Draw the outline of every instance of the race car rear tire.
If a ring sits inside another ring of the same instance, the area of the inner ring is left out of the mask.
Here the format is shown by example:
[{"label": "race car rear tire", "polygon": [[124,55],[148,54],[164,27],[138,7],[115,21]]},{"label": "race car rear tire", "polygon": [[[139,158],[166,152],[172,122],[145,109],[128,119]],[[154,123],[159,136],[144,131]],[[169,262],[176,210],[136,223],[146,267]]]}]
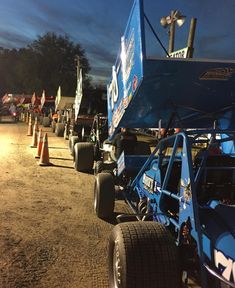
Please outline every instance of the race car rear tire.
[{"label": "race car rear tire", "polygon": [[101,159],[101,153],[98,143],[95,143],[94,148],[94,158],[97,162],[98,161]]},{"label": "race car rear tire", "polygon": [[55,133],[56,123],[57,122],[53,121],[51,123],[52,132]]},{"label": "race car rear tire", "polygon": [[43,127],[50,127],[50,118],[48,117],[43,117],[42,122]]},{"label": "race car rear tire", "polygon": [[75,154],[74,160],[75,170],[81,172],[88,172],[92,170],[94,163],[94,148],[92,143],[82,142],[78,142],[80,143],[76,143],[74,147],[74,156]]},{"label": "race car rear tire", "polygon": [[128,222],[119,224],[114,227],[109,240],[109,283],[110,287],[124,288],[131,287],[139,288],[146,287],[150,288],[161,287],[169,288],[176,287],[180,287],[180,280],[179,261],[177,248],[171,235],[162,224],[155,222],[140,222]]},{"label": "race car rear tire", "polygon": [[75,157],[74,152],[74,147],[77,142],[78,144],[79,138],[78,136],[72,136],[70,137],[69,138],[69,145],[68,143],[70,153],[73,157],[73,158]]},{"label": "race car rear tire", "polygon": [[107,219],[112,217],[113,215],[115,200],[115,189],[114,180],[111,174],[109,173],[99,173],[96,177],[94,189],[94,209],[97,216],[102,219]]},{"label": "race car rear tire", "polygon": [[56,123],[55,131],[55,135],[59,137],[63,137],[64,135],[64,131],[65,127],[64,123]]},{"label": "race car rear tire", "polygon": [[68,124],[65,124],[63,136],[65,140],[68,140],[69,139],[68,134],[69,130],[68,132]]}]

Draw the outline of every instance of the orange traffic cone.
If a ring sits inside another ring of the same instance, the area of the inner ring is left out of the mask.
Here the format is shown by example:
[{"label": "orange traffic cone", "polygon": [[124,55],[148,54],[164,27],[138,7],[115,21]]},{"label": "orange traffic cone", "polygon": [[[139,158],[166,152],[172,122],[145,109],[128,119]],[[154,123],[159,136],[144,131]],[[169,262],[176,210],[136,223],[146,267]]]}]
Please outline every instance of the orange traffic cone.
[{"label": "orange traffic cone", "polygon": [[35,123],[34,124],[36,127],[36,131],[39,132],[39,125],[37,117],[35,119]]},{"label": "orange traffic cone", "polygon": [[27,136],[32,136],[33,130],[32,125],[31,114],[29,118],[28,132]]},{"label": "orange traffic cone", "polygon": [[50,163],[49,158],[48,140],[47,134],[46,132],[43,138],[43,141],[41,153],[40,158],[39,165],[42,166],[50,166],[54,164]]},{"label": "orange traffic cone", "polygon": [[42,129],[40,129],[38,137],[37,153],[38,154],[34,157],[36,158],[40,158],[41,154],[42,147],[43,143],[43,140]]},{"label": "orange traffic cone", "polygon": [[38,132],[36,130],[36,126],[34,125],[33,129],[32,144],[29,146],[32,148],[36,148],[37,146],[37,141],[38,143],[37,139],[37,136]]}]

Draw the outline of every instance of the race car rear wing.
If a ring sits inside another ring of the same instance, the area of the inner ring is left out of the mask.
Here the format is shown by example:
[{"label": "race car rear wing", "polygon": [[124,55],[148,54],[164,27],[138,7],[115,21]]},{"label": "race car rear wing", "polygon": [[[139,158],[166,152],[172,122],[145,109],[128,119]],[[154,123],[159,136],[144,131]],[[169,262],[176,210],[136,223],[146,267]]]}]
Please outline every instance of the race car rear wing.
[{"label": "race car rear wing", "polygon": [[121,39],[121,48],[115,64],[112,69],[112,77],[110,82],[107,87],[108,113],[109,136],[111,140],[120,127],[139,128],[152,128],[157,127],[160,119],[163,127],[166,126],[170,118],[174,115],[172,124],[174,127],[191,128],[205,128],[212,127],[215,120],[219,123],[221,129],[235,129],[235,115],[234,111],[235,95],[235,61],[231,61],[200,59],[160,58],[152,59],[146,58],[145,35],[145,17],[143,5],[143,0],[135,0],[128,22],[125,32]]}]

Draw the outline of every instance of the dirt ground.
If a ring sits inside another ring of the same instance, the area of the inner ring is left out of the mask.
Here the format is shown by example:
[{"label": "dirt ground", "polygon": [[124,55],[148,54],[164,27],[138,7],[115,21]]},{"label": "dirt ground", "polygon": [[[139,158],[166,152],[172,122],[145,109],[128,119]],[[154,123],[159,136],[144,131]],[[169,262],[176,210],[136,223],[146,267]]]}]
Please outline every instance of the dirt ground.
[{"label": "dirt ground", "polygon": [[27,136],[27,125],[23,123],[0,123],[0,177],[1,181],[0,192],[0,284],[0,288],[53,288],[58,287],[63,288],[108,287],[107,264],[107,240],[114,223],[108,223],[97,218],[93,210],[93,186],[94,178],[92,174],[79,173],[74,170],[72,158],[68,150],[68,142],[62,138],[57,137],[52,133],[50,128],[43,128],[43,132],[48,132],[48,137],[50,160],[54,165],[47,167],[40,167],[35,157],[37,148],[31,148],[32,137]]}]

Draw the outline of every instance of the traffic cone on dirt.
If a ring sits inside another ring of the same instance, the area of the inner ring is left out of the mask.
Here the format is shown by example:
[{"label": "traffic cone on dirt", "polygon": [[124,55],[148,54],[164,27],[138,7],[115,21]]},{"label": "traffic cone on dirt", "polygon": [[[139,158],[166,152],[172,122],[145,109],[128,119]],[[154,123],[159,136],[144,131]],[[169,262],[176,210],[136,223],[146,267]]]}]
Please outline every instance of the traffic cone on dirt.
[{"label": "traffic cone on dirt", "polygon": [[34,125],[36,126],[36,131],[39,132],[39,127],[38,118],[36,116],[35,121]]},{"label": "traffic cone on dirt", "polygon": [[40,129],[38,137],[37,153],[38,154],[34,157],[36,158],[40,158],[41,154],[42,147],[43,143],[43,140],[42,129]]},{"label": "traffic cone on dirt", "polygon": [[49,158],[49,156],[48,141],[48,137],[46,132],[43,138],[43,141],[41,153],[39,163],[40,166],[50,166],[54,164],[50,163]]},{"label": "traffic cone on dirt", "polygon": [[36,130],[36,126],[34,125],[33,129],[32,144],[29,146],[32,148],[36,148],[37,146],[37,141],[38,143],[37,139],[37,136],[38,132]]},{"label": "traffic cone on dirt", "polygon": [[32,136],[33,131],[32,122],[31,116],[30,114],[28,128],[28,132],[27,136]]}]

